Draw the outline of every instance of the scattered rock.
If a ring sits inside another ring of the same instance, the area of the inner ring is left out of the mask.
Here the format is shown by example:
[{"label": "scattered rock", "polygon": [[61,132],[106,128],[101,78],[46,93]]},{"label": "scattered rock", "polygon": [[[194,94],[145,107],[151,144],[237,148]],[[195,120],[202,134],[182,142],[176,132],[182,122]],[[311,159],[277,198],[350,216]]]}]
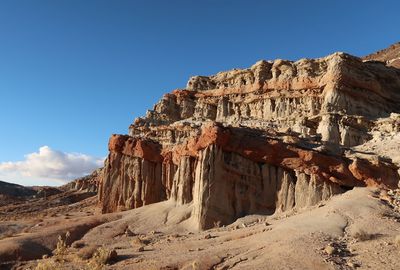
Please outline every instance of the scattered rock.
[{"label": "scattered rock", "polygon": [[327,245],[324,249],[325,253],[329,255],[333,255],[337,252],[336,248],[331,245]]}]

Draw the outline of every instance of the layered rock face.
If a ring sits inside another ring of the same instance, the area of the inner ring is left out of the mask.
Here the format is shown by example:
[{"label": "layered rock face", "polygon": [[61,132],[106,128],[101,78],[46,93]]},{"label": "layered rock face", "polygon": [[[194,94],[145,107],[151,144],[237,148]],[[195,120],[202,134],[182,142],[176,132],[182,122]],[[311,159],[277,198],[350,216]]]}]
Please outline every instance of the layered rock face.
[{"label": "layered rock face", "polygon": [[94,171],[89,175],[76,179],[61,187],[62,190],[73,191],[96,193],[98,192],[99,186],[103,177],[103,169],[101,168]]},{"label": "layered rock face", "polygon": [[280,60],[258,62],[250,68],[219,73],[213,76],[198,76],[190,78],[186,89],[179,89],[167,94],[142,118],[136,119],[129,129],[129,135],[112,135],[109,144],[109,155],[106,161],[99,190],[99,197],[103,212],[110,212],[134,208],[169,199],[175,201],[177,205],[193,204],[191,217],[200,230],[219,224],[227,224],[244,215],[258,213],[266,214],[309,206],[356,186],[374,186],[397,187],[399,180],[397,167],[389,160],[374,155],[367,158],[351,154],[354,147],[367,142],[371,139],[371,132],[380,120],[400,111],[400,71],[375,61],[367,61],[342,53],[336,53],[321,59],[303,59],[296,62]]}]

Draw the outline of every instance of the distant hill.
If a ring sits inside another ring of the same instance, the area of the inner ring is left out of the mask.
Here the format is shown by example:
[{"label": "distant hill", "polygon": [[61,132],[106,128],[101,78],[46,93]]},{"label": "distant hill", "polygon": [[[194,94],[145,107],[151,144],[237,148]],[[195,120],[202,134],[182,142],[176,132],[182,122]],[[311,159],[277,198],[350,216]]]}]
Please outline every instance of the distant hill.
[{"label": "distant hill", "polygon": [[32,188],[28,187],[25,187],[21,185],[0,181],[0,194],[15,197],[23,197],[32,196],[37,194],[37,191]]}]

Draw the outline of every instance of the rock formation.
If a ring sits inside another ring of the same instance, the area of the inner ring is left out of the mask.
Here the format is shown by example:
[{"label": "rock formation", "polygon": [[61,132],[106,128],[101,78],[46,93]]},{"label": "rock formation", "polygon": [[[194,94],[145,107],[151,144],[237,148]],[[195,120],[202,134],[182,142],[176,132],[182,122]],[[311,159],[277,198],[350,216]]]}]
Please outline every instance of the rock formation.
[{"label": "rock formation", "polygon": [[61,187],[62,190],[67,191],[76,191],[93,193],[97,193],[98,191],[98,187],[100,183],[103,176],[103,169],[101,168],[94,171],[89,175],[79,178],[76,179]]},{"label": "rock formation", "polygon": [[169,199],[175,201],[177,205],[193,204],[191,217],[199,229],[206,229],[218,224],[228,224],[247,214],[270,213],[309,206],[356,186],[380,186],[395,188],[399,182],[398,168],[391,160],[377,155],[354,155],[354,148],[371,140],[371,132],[383,119],[400,112],[400,70],[378,61],[365,60],[343,53],[336,53],[320,59],[302,59],[295,62],[283,60],[260,61],[248,69],[236,69],[211,76],[197,76],[190,78],[185,89],[177,89],[166,95],[144,117],[136,119],[129,129],[129,135],[112,135],[109,142],[109,151],[99,189],[99,199],[103,213],[135,208]]},{"label": "rock formation", "polygon": [[363,57],[363,59],[368,60],[373,60],[383,62],[389,66],[395,67],[396,68],[400,68],[400,42],[398,42],[385,49],[379,51]]}]

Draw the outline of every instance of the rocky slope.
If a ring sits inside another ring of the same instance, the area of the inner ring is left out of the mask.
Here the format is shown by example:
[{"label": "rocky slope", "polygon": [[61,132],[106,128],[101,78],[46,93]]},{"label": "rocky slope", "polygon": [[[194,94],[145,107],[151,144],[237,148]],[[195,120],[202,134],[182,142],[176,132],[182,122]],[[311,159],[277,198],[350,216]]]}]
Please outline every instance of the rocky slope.
[{"label": "rocky slope", "polygon": [[37,193],[36,192],[33,188],[26,187],[19,185],[2,181],[0,181],[0,194],[3,195],[15,197],[26,197],[33,196]]},{"label": "rocky slope", "polygon": [[101,168],[94,171],[89,175],[83,176],[85,177],[78,178],[60,187],[63,191],[76,191],[93,193],[97,193],[99,184],[100,183],[103,176],[103,169]]},{"label": "rocky slope", "polygon": [[396,68],[400,68],[400,42],[398,42],[385,49],[379,51],[363,57],[363,59],[368,60],[374,60],[384,62],[389,66],[395,67]]},{"label": "rocky slope", "polygon": [[[373,152],[367,155],[356,148],[374,139],[373,130],[380,130],[383,119],[389,119],[400,112],[400,70],[377,61],[364,60],[344,53],[336,53],[320,59],[302,59],[295,62],[283,60],[260,61],[248,69],[236,69],[211,76],[197,76],[190,78],[185,89],[177,89],[166,95],[144,117],[136,119],[129,129],[129,135],[113,135],[109,142],[109,155],[106,161],[99,189],[99,199],[103,213],[135,208],[169,199],[177,205],[189,205],[193,208],[187,218],[199,229],[207,229],[217,224],[228,224],[243,216],[250,214],[268,214],[306,207],[357,186],[376,186],[394,188],[399,184],[398,166],[388,157],[382,157]],[[396,129],[398,123],[392,122]]]}]

